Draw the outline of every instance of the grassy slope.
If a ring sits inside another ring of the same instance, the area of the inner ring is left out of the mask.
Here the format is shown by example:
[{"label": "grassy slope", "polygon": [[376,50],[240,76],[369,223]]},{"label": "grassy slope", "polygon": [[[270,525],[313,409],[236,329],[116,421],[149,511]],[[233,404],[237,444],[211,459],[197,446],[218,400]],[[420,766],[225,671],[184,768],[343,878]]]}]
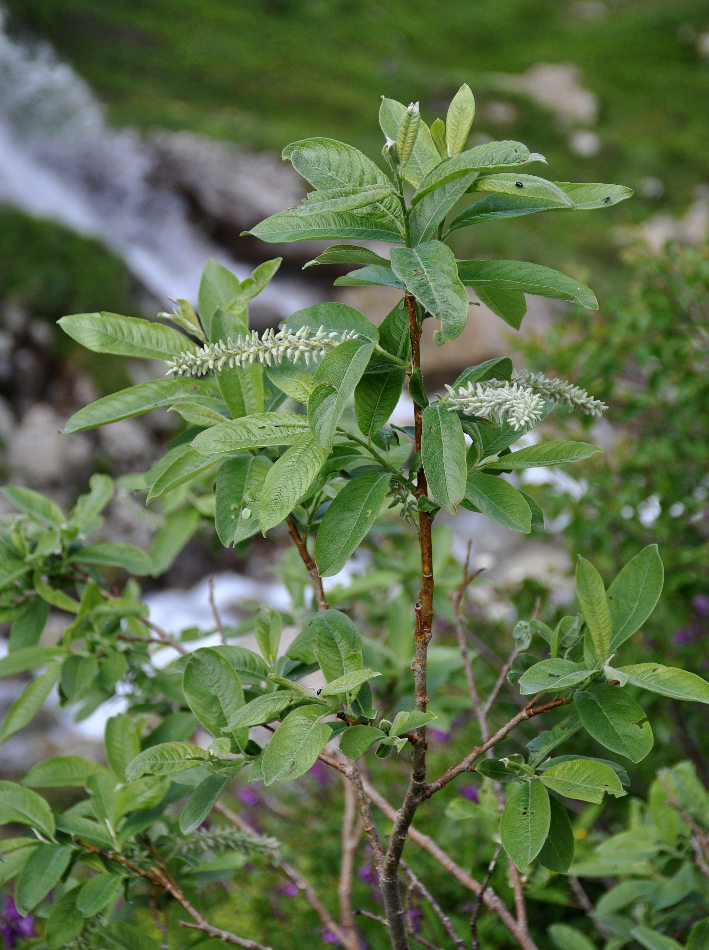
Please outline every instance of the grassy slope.
[{"label": "grassy slope", "polygon": [[[153,0],[148,4],[126,4],[118,0],[65,0],[61,3],[7,0],[15,23],[47,37],[96,89],[116,123],[193,129],[205,134],[279,150],[288,141],[315,133],[346,139],[377,154],[381,142],[374,118],[380,93],[403,99],[420,98],[425,116],[440,110],[461,81],[469,81],[482,105],[499,95],[492,87],[490,73],[521,72],[538,62],[573,62],[582,69],[585,84],[599,95],[602,108],[597,129],[604,146],[593,159],[577,159],[568,151],[566,131],[544,111],[518,99],[519,119],[514,125],[497,128],[482,119],[479,127],[495,137],[517,137],[548,156],[552,178],[618,181],[633,185],[646,175],[659,176],[666,185],[665,206],[678,212],[687,205],[698,182],[709,180],[709,152],[705,149],[706,119],[698,105],[705,95],[709,68],[692,45],[678,38],[680,24],[704,30],[705,0],[609,0],[609,14],[601,20],[579,20],[573,3],[526,0],[461,4],[448,0],[434,7],[422,0],[361,0],[358,4],[337,0]],[[560,215],[482,226],[463,240],[460,252],[520,257],[564,267],[610,290],[615,254],[608,237],[608,226],[642,220],[657,206],[638,197],[607,214],[575,217]]]}]

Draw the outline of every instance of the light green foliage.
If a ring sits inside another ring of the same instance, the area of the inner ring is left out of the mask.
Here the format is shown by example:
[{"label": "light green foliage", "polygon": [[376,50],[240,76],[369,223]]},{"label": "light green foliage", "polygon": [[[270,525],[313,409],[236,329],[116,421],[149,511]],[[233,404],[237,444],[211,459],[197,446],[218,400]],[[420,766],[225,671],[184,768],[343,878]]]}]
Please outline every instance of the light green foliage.
[{"label": "light green foliage", "polygon": [[[695,775],[678,766],[653,782],[647,808],[633,797],[628,828],[603,838],[591,825],[603,805],[625,796],[631,779],[621,763],[593,756],[593,742],[636,764],[653,748],[653,730],[635,696],[638,689],[692,702],[709,703],[709,683],[689,670],[625,658],[626,642],[648,619],[661,593],[664,567],[654,544],[635,552],[608,587],[593,561],[579,558],[575,584],[580,610],[557,621],[520,612],[510,636],[488,641],[485,627],[464,655],[448,634],[454,625],[463,643],[475,611],[465,597],[474,578],[455,561],[451,531],[438,512],[465,507],[479,520],[527,534],[545,522],[537,501],[516,486],[520,471],[589,459],[601,450],[590,442],[555,439],[514,445],[558,406],[598,417],[606,405],[570,382],[514,368],[506,356],[466,368],[440,397],[428,391],[418,352],[426,320],[436,320],[435,343],[455,342],[467,324],[470,290],[512,327],[520,327],[529,293],[597,309],[595,294],[577,280],[541,264],[512,260],[456,259],[448,234],[487,220],[554,210],[581,211],[615,204],[631,195],[624,186],[554,182],[519,169],[546,160],[518,141],[488,142],[465,149],[476,109],[471,89],[463,85],[442,117],[427,126],[416,105],[383,99],[379,119],[386,138],[380,160],[334,138],[301,138],[282,153],[312,189],[300,205],[273,215],[250,230],[264,241],[378,239],[390,247],[334,244],[309,264],[354,265],[337,283],[393,287],[399,299],[379,328],[361,312],[340,302],[319,303],[292,314],[280,329],[256,333],[249,326],[249,303],[275,276],[281,259],[267,261],[242,280],[213,260],[206,263],[194,308],[182,299],[165,324],[99,312],[63,318],[65,332],[95,352],[164,359],[175,379],[147,380],[75,412],[64,431],[74,433],[169,406],[179,431],[149,472],[119,481],[97,475],[68,514],[38,492],[10,485],[0,539],[0,619],[13,624],[0,675],[34,674],[5,716],[3,741],[27,726],[57,685],[60,702],[86,716],[120,692],[126,708],[105,725],[105,767],[68,754],[34,765],[21,783],[0,782],[0,823],[17,822],[40,837],[0,840],[0,880],[14,880],[19,909],[38,909],[42,946],[157,947],[148,900],[165,945],[260,944],[220,935],[205,915],[228,917],[216,879],[230,889],[248,855],[269,863],[239,878],[239,901],[262,875],[284,872],[314,902],[300,876],[305,855],[292,848],[293,867],[275,860],[277,843],[250,833],[232,796],[235,781],[268,786],[269,812],[299,819],[309,786],[279,787],[304,776],[320,758],[355,782],[356,798],[381,803],[360,781],[354,762],[367,756],[367,782],[403,790],[393,835],[367,807],[362,816],[376,854],[373,819],[390,860],[419,808],[462,773],[478,773],[480,803],[450,799],[445,814],[476,825],[460,846],[462,863],[481,881],[496,837],[521,873],[526,899],[568,901],[564,875],[642,876],[657,889],[612,890],[596,916],[616,938],[663,949],[665,919],[657,915],[699,891],[687,831],[706,811],[706,793]],[[163,630],[149,619],[136,578],[164,572],[197,529],[213,524],[222,546],[244,545],[258,532],[295,543],[280,569],[290,606],[240,604],[238,627],[226,626],[214,609],[212,646],[195,645],[199,631]],[[158,528],[150,552],[95,535],[115,490],[144,492]],[[553,943],[586,950],[587,937],[572,924],[551,924]],[[434,720],[445,733],[465,718],[464,752],[455,735],[437,750],[425,731]],[[397,935],[396,888],[383,887],[392,945],[403,950],[408,937]],[[502,862],[489,873],[493,910],[510,896]],[[407,385],[416,409],[409,425],[387,425]],[[41,640],[51,609],[65,618],[60,642]],[[316,843],[327,851],[335,840],[327,808],[319,804],[323,826]],[[550,915],[528,915],[538,946]],[[272,924],[249,911],[238,918],[245,928]],[[485,915],[491,944],[502,946],[498,922]],[[324,924],[335,904],[326,893],[317,911]],[[459,214],[458,201],[479,191],[488,193]],[[37,794],[34,789],[71,789],[71,799]],[[460,895],[444,894],[458,927]],[[434,814],[428,830],[450,834]],[[232,642],[253,633],[254,650]],[[643,916],[633,917],[632,902],[645,902]]]}]

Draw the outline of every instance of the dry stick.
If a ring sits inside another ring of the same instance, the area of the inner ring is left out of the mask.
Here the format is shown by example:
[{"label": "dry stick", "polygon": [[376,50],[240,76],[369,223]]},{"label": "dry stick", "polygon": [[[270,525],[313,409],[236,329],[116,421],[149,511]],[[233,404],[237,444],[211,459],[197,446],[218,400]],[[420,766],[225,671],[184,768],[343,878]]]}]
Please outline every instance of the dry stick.
[{"label": "dry stick", "polygon": [[[310,905],[317,914],[325,928],[329,930],[344,944],[346,939],[345,933],[319,899],[312,885],[296,868],[287,862],[282,860],[277,852],[268,850],[269,856],[276,861],[278,869],[294,883],[303,894]],[[233,825],[251,836],[258,837],[257,833],[242,817],[220,801],[215,804],[215,809]]]},{"label": "dry stick", "polygon": [[612,935],[611,931],[607,928],[597,916],[593,904],[578,878],[570,874],[568,878],[570,887],[580,906],[592,921],[600,934],[607,940],[611,939]]},{"label": "dry stick", "polygon": [[252,940],[240,937],[230,932],[214,926],[207,921],[203,916],[189,901],[171,876],[167,877],[164,873],[156,868],[145,870],[121,855],[95,847],[81,839],[77,837],[76,842],[87,851],[119,864],[136,875],[148,881],[171,895],[193,919],[194,923],[180,921],[180,925],[192,929],[197,929],[230,944],[249,950],[273,950],[271,948]]},{"label": "dry stick", "polygon": [[305,542],[299,532],[291,516],[286,519],[286,521],[289,533],[297,548],[303,562],[310,576],[315,593],[319,610],[325,610],[329,609],[329,604],[326,598],[323,587],[321,578],[314,560],[307,549]]},{"label": "dry stick", "polygon": [[[412,825],[409,830],[409,838],[425,850],[454,878],[467,889],[477,895],[482,893],[482,900],[489,909],[498,915],[501,921],[515,938],[523,950],[539,950],[530,935],[521,930],[516,919],[493,889],[488,886],[483,893],[482,885],[462,868],[429,836],[422,833]],[[397,812],[375,788],[365,781],[364,788],[369,799],[392,821]]]},{"label": "dry stick", "polygon": [[463,578],[456,592],[451,595],[456,622],[455,627],[456,635],[463,660],[466,679],[476,716],[481,729],[481,737],[484,742],[488,737],[483,715],[484,709],[477,688],[470,653],[466,639],[462,613],[462,605],[467,588],[480,571],[470,574],[470,562],[472,542],[470,539],[467,545],[466,556],[463,569]]},{"label": "dry stick", "polygon": [[221,639],[222,644],[227,645],[227,640],[226,633],[216,604],[214,587],[215,589],[214,575],[211,575],[209,579],[209,601],[215,623]]},{"label": "dry stick", "polygon": [[438,918],[447,934],[453,942],[454,946],[460,950],[464,950],[464,942],[457,934],[449,918],[442,909],[436,900],[423,883],[415,874],[405,861],[401,860],[401,865],[410,880],[413,887],[427,901]]},{"label": "dry stick", "polygon": [[426,799],[442,789],[460,774],[474,770],[475,761],[496,745],[503,739],[520,723],[564,705],[569,701],[567,697],[558,698],[538,706],[533,705],[540,696],[535,696],[520,711],[501,727],[487,740],[475,748],[458,763],[450,767],[437,779],[427,784],[424,789],[423,794]]},{"label": "dry stick", "polygon": [[[481,884],[473,878],[450,857],[434,840],[411,825],[408,832],[409,838],[425,850],[455,879],[464,887],[476,895],[481,893]],[[488,887],[484,893],[483,900],[487,907],[496,914],[514,937],[523,950],[539,950],[530,936],[521,931],[515,918],[492,888]],[[393,806],[365,779],[359,776],[361,783],[361,793],[366,804],[367,811],[371,816],[370,803],[375,804],[386,816],[389,820],[394,821],[397,813]],[[339,758],[324,752],[318,757],[321,761],[346,775],[350,775],[350,765]]]},{"label": "dry stick", "polygon": [[[407,933],[411,938],[429,950],[444,950],[409,929]],[[388,924],[386,919],[380,916],[363,909],[359,909],[354,912],[358,915],[377,922],[388,928]]]},{"label": "dry stick", "polygon": [[357,810],[357,804],[353,786],[350,781],[344,778],[344,803],[342,833],[342,855],[338,888],[338,896],[342,926],[347,938],[346,946],[351,950],[359,950],[360,945],[352,907],[352,885],[356,852],[360,840],[362,827]]},{"label": "dry stick", "polygon": [[498,844],[493,855],[481,884],[481,889],[476,900],[471,917],[470,928],[472,943],[472,950],[479,950],[480,947],[477,926],[478,919],[484,896],[488,887],[489,883],[503,845]]}]

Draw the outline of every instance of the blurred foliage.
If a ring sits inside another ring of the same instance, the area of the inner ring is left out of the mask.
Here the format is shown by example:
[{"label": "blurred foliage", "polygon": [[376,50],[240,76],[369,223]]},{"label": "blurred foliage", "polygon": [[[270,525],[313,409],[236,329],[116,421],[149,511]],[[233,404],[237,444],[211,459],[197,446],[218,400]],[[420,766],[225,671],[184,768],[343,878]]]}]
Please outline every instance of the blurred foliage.
[{"label": "blurred foliage", "polygon": [[[546,493],[545,509],[562,518],[563,534],[572,552],[591,558],[605,573],[650,541],[657,541],[666,569],[664,591],[656,612],[645,627],[645,636],[636,649],[639,661],[647,648],[660,649],[667,661],[702,674],[708,669],[706,642],[709,611],[709,487],[706,444],[706,410],[709,403],[709,245],[695,247],[667,246],[661,257],[642,250],[636,256],[634,278],[626,294],[603,309],[600,315],[572,313],[543,339],[532,340],[523,348],[527,359],[539,369],[572,377],[610,405],[608,416],[616,442],[610,450],[580,467],[588,487],[580,504],[555,489]],[[701,729],[699,719],[690,714],[675,717],[684,742],[706,743],[706,731]]]}]

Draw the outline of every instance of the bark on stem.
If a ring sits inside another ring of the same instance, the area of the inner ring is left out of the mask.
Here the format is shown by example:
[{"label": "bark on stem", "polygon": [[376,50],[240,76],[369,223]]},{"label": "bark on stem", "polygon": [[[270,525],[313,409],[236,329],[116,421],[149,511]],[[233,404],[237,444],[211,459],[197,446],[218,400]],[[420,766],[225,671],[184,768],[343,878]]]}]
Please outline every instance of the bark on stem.
[{"label": "bark on stem", "polygon": [[307,549],[305,542],[299,532],[291,516],[289,516],[286,520],[289,533],[295,544],[302,560],[310,576],[319,609],[324,610],[330,609],[327,600],[324,591],[321,578],[314,560]]}]

